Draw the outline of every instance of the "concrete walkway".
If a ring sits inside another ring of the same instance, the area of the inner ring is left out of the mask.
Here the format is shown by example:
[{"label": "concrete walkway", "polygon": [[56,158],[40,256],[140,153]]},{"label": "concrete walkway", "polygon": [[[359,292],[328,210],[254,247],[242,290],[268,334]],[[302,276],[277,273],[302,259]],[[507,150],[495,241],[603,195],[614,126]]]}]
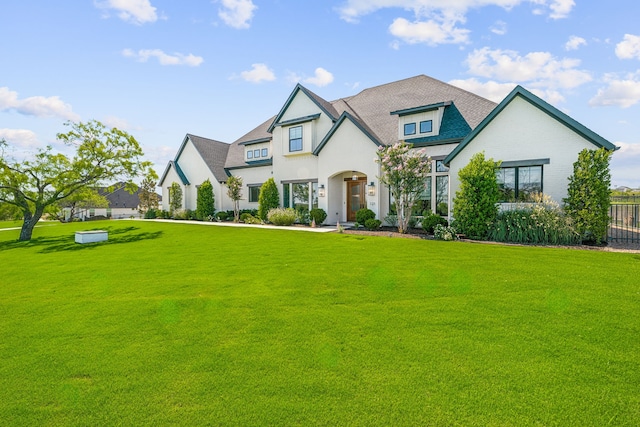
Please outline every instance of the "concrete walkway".
[{"label": "concrete walkway", "polygon": [[[283,230],[300,231],[322,233],[336,231],[338,227],[334,226],[324,226],[313,228],[309,226],[300,225],[296,226],[277,226],[266,224],[249,224],[229,222],[216,222],[185,220],[157,219],[131,219],[134,221],[150,221],[171,223],[178,224],[183,223],[201,225],[233,227],[244,227],[266,229],[274,229]],[[350,228],[346,224],[343,228]]]}]

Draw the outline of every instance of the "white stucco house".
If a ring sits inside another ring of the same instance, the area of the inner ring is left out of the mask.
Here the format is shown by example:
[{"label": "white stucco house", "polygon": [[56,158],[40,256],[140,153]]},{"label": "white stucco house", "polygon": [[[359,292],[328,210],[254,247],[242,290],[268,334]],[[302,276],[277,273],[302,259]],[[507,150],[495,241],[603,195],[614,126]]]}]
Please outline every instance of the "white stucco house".
[{"label": "white stucco house", "polygon": [[484,151],[486,158],[503,161],[499,179],[506,202],[525,199],[533,192],[544,192],[560,203],[566,195],[568,180],[579,152],[585,148],[617,149],[611,143],[528,91],[518,86],[499,104],[438,80],[422,75],[366,89],[355,95],[328,102],[298,83],[278,113],[231,144],[187,134],[174,159],[167,166],[158,184],[162,187],[163,209],[168,210],[170,185],[176,181],[183,189],[183,209],[195,209],[197,188],[207,178],[213,183],[217,210],[231,210],[233,205],[226,195],[225,181],[231,175],[242,176],[244,185],[241,209],[257,209],[260,185],[272,176],[279,187],[281,206],[308,209],[319,207],[328,212],[326,223],[354,221],[356,211],[367,206],[381,219],[389,213],[390,201],[388,189],[379,183],[380,168],[375,161],[377,148],[403,140],[425,150],[433,161],[419,210],[430,210],[450,218],[453,198],[459,186],[458,173],[475,153]]}]

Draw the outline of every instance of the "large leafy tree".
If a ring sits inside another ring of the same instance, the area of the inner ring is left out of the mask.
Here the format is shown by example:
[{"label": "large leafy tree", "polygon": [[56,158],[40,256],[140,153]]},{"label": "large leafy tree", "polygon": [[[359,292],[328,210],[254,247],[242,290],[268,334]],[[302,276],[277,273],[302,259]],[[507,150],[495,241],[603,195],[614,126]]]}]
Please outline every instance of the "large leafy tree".
[{"label": "large leafy tree", "polygon": [[150,167],[151,163],[142,160],[143,152],[135,138],[126,132],[116,128],[108,129],[100,122],[93,120],[88,122],[66,122],[70,129],[67,133],[59,133],[56,139],[75,150],[73,157],[54,152],[51,146],[39,150],[31,158],[20,161],[7,157],[4,149],[8,144],[3,140],[0,145],[0,201],[16,206],[22,213],[23,223],[19,241],[31,240],[33,228],[46,210],[86,188],[95,187],[116,179],[124,181],[129,192],[138,189],[132,179]]},{"label": "large leafy tree", "polygon": [[228,178],[226,183],[227,187],[227,193],[228,197],[232,200],[234,208],[234,221],[239,223],[239,202],[242,197],[242,188],[243,182],[242,177],[238,176],[232,176]]},{"label": "large leafy tree", "polygon": [[497,180],[497,174],[500,164],[491,159],[485,159],[484,151],[473,155],[468,164],[459,171],[460,188],[456,193],[453,206],[453,214],[457,230],[463,233],[469,238],[482,240],[487,239],[490,228],[498,214],[498,203],[500,199],[500,191]]},{"label": "large leafy tree", "polygon": [[430,171],[430,159],[424,155],[423,150],[413,150],[412,145],[402,141],[390,146],[380,146],[377,152],[377,161],[380,165],[381,172],[380,181],[388,186],[392,196],[395,201],[399,233],[407,233],[412,210],[416,201],[425,189],[426,178]]},{"label": "large leafy tree", "polygon": [[596,150],[585,149],[580,152],[577,160],[573,166],[573,173],[569,178],[568,197],[564,199],[566,212],[572,219],[578,232],[582,236],[582,240],[588,243],[600,244],[606,241],[609,218],[611,177],[609,167],[611,152],[603,148]]},{"label": "large leafy tree", "polygon": [[267,221],[268,212],[272,209],[279,207],[279,194],[277,186],[273,178],[269,178],[266,182],[264,182],[260,189],[259,198],[258,217],[264,221]]},{"label": "large leafy tree", "polygon": [[213,216],[215,212],[215,198],[213,188],[209,178],[198,187],[197,196],[197,201],[196,214],[198,219],[205,220],[209,217]]}]

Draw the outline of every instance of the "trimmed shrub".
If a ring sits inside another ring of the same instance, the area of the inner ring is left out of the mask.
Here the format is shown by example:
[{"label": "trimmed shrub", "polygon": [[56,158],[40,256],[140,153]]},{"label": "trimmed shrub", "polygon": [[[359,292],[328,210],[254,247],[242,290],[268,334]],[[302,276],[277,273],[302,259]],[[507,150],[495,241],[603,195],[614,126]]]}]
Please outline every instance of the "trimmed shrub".
[{"label": "trimmed shrub", "polygon": [[458,240],[457,232],[455,228],[448,226],[444,226],[439,224],[434,227],[434,237],[439,240],[449,241]]},{"label": "trimmed shrub", "polygon": [[457,229],[471,239],[483,240],[487,239],[490,228],[498,214],[498,203],[500,199],[500,191],[498,186],[496,173],[500,165],[491,159],[485,160],[484,152],[473,155],[468,164],[459,171],[460,189],[456,192],[453,207],[454,224]]},{"label": "trimmed shrub", "polygon": [[317,208],[313,208],[309,213],[309,217],[311,221],[315,221],[316,225],[321,225],[325,220],[327,216],[327,214],[323,209]]},{"label": "trimmed shrub", "polygon": [[144,213],[144,218],[147,219],[155,219],[157,216],[157,210],[152,208],[151,208]]},{"label": "trimmed shrub", "polygon": [[222,211],[215,213],[215,218],[220,221],[226,221],[228,217],[228,216],[227,212],[223,211]]},{"label": "trimmed shrub", "polygon": [[215,198],[212,185],[209,178],[198,187],[197,192],[197,204],[196,213],[197,219],[202,220],[206,220],[210,216],[214,215],[215,211]]},{"label": "trimmed shrub", "polygon": [[297,212],[292,208],[274,208],[269,211],[267,215],[268,221],[275,225],[280,226],[289,226],[293,224],[296,220],[298,216]]},{"label": "trimmed shrub", "polygon": [[262,221],[258,218],[255,217],[249,213],[244,213],[242,214],[241,215],[241,221],[247,224],[262,224]]},{"label": "trimmed shrub", "polygon": [[374,231],[380,228],[381,224],[381,221],[376,219],[367,219],[365,223],[365,228],[367,228],[369,230]]},{"label": "trimmed shrub", "polygon": [[440,215],[430,212],[425,214],[421,221],[421,225],[424,231],[430,234],[434,234],[434,227],[437,225],[448,226],[448,221]]},{"label": "trimmed shrub", "polygon": [[259,207],[257,212],[257,216],[264,221],[268,220],[267,219],[267,214],[271,209],[279,207],[279,194],[277,186],[273,178],[269,178],[268,180],[264,182],[260,189],[259,197],[258,201],[259,203]]},{"label": "trimmed shrub", "polygon": [[244,212],[240,214],[240,221],[245,223],[248,218],[253,218],[253,217],[250,213]]},{"label": "trimmed shrub", "polygon": [[360,224],[366,224],[367,219],[375,219],[375,213],[371,210],[367,208],[359,209],[356,213],[356,221]]}]

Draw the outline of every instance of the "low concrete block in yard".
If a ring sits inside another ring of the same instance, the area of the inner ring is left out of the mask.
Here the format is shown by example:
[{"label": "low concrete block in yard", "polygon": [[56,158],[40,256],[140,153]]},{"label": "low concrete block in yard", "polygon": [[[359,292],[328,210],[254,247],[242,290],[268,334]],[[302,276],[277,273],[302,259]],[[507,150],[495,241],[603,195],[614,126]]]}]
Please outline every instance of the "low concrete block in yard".
[{"label": "low concrete block in yard", "polygon": [[104,241],[108,240],[108,232],[104,230],[93,230],[91,231],[79,231],[75,233],[75,242],[83,244]]}]

